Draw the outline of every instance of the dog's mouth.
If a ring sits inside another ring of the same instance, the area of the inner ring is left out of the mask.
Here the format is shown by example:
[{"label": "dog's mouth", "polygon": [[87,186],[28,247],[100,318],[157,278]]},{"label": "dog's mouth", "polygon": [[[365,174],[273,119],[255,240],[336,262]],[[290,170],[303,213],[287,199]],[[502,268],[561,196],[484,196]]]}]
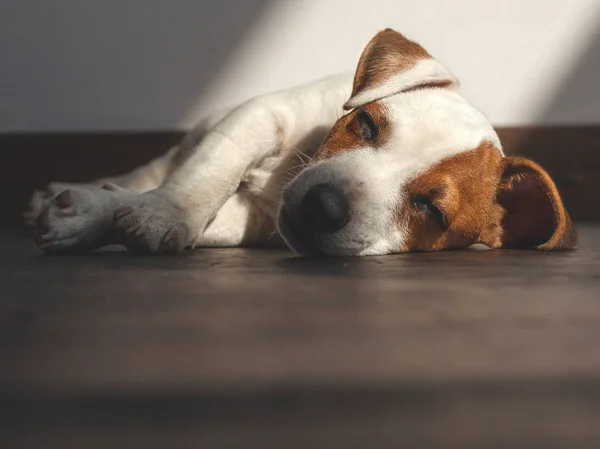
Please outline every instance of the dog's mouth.
[{"label": "dog's mouth", "polygon": [[277,227],[280,234],[290,249],[300,255],[305,256],[313,257],[326,256],[325,252],[309,242],[305,232],[295,221],[286,206],[282,205],[278,214]]}]

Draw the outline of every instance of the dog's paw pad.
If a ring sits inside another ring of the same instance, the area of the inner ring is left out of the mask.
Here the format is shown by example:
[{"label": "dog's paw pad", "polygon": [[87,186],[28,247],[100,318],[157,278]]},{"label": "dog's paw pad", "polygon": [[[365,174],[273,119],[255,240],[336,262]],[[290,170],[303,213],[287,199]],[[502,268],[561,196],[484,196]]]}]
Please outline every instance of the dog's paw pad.
[{"label": "dog's paw pad", "polygon": [[75,213],[74,204],[74,199],[71,190],[67,189],[62,192],[55,197],[54,201],[56,205],[59,209],[64,215],[72,215]]}]

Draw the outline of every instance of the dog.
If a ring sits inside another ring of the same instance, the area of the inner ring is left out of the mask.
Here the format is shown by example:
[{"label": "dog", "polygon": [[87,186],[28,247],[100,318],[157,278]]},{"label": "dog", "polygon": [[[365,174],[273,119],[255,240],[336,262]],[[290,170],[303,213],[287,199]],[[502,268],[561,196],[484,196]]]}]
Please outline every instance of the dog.
[{"label": "dog", "polygon": [[27,217],[40,250],[49,253],[90,251],[108,244],[124,244],[129,250],[144,253],[178,253],[186,248],[260,245],[281,242],[302,256],[357,256],[464,248],[477,243],[493,248],[528,248],[546,251],[575,247],[578,237],[555,185],[548,173],[532,160],[504,156],[500,140],[487,118],[460,95],[458,79],[422,47],[392,29],[379,32],[364,49],[354,74],[345,74],[255,98],[232,110],[216,114],[202,121],[165,155],[125,175],[81,185],[54,183],[33,195]]}]

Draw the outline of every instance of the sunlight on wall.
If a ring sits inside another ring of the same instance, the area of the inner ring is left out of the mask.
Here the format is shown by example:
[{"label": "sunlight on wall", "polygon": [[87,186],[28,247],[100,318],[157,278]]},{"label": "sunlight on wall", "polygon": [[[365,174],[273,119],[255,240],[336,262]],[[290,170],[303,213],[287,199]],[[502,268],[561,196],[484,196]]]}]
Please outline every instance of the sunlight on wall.
[{"label": "sunlight on wall", "polygon": [[[548,122],[543,116],[556,91],[577,63],[600,26],[600,2],[596,0],[553,1],[545,0],[486,0],[462,0],[458,9],[457,2],[434,0],[418,2],[406,0],[370,0],[366,9],[364,3],[345,0],[294,0],[272,4],[243,42],[229,58],[211,85],[181,124],[188,125],[215,105],[234,104],[241,99],[334,73],[353,69],[363,47],[379,29],[393,27],[422,44],[432,54],[448,66],[460,79],[464,94],[497,125],[522,125]],[[589,107],[567,114],[554,113],[549,121],[553,123],[600,123],[600,107]],[[600,59],[595,67],[600,78]]]}]

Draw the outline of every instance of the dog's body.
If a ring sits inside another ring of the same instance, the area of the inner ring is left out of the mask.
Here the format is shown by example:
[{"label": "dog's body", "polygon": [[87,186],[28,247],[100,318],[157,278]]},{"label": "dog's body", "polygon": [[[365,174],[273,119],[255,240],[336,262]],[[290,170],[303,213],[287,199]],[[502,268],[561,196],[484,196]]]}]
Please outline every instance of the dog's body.
[{"label": "dog's body", "polygon": [[162,157],[126,175],[85,186],[50,185],[51,195],[35,194],[29,216],[40,248],[50,252],[91,250],[109,243],[124,243],[131,249],[149,252],[173,252],[196,246],[236,246],[278,242],[280,234],[289,247],[302,254],[359,255],[454,248],[482,242],[491,247],[534,247],[547,250],[574,246],[577,238],[553,182],[541,168],[528,160],[503,157],[500,141],[487,119],[460,96],[454,76],[419,46],[390,29],[379,33],[365,49],[355,75],[342,75],[251,100],[232,111],[210,117],[185,136],[182,142]]}]

